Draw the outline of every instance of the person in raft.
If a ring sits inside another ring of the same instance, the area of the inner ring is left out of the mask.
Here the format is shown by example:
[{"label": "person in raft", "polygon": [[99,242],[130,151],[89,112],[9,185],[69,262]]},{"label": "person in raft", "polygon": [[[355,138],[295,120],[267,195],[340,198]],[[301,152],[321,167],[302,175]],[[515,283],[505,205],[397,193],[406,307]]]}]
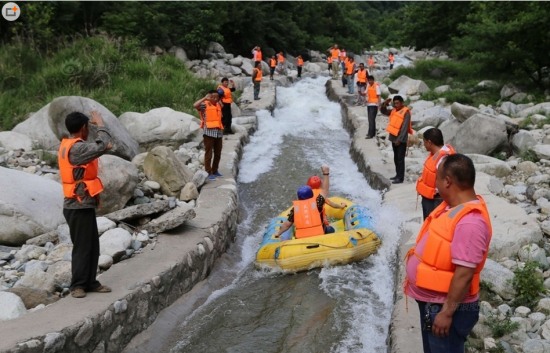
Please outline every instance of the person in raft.
[{"label": "person in raft", "polygon": [[297,193],[298,200],[293,201],[293,206],[288,215],[287,220],[281,226],[274,238],[278,238],[295,223],[295,236],[297,239],[324,234],[334,233],[335,229],[329,225],[324,209],[325,202],[332,207],[342,209],[348,206],[344,203],[337,204],[327,199],[320,192],[315,198],[313,191],[310,186],[305,185],[298,188]]}]

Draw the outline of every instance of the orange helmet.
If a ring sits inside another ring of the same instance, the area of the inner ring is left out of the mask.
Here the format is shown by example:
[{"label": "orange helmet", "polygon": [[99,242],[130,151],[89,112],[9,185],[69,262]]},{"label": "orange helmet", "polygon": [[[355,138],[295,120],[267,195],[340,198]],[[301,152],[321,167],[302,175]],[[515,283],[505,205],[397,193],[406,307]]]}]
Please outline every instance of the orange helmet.
[{"label": "orange helmet", "polygon": [[313,189],[319,189],[321,186],[321,181],[320,177],[316,176],[312,176],[308,179],[307,184],[309,186]]}]

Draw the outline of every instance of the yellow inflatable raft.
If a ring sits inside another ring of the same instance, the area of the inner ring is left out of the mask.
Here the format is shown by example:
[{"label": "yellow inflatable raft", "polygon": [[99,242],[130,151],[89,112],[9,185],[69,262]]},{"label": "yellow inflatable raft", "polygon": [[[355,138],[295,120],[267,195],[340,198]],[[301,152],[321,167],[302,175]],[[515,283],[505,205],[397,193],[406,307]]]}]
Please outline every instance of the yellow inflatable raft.
[{"label": "yellow inflatable raft", "polygon": [[271,220],[264,234],[262,242],[256,256],[255,267],[264,268],[279,269],[292,272],[296,272],[324,266],[343,264],[361,260],[376,252],[381,244],[381,240],[372,230],[372,219],[365,207],[357,205],[346,199],[338,197],[330,197],[331,201],[338,203],[344,202],[348,206],[344,209],[335,209],[325,204],[325,211],[332,225],[335,229],[335,233],[325,234],[299,239],[294,239],[294,226],[280,236],[283,240],[274,237],[287,217],[290,207]]}]

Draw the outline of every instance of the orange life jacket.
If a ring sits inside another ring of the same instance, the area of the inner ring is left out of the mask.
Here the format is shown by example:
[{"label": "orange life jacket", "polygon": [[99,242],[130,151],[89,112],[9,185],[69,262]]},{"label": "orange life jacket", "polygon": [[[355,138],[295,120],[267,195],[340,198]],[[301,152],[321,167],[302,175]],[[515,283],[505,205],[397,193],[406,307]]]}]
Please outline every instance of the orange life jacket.
[{"label": "orange life jacket", "polygon": [[339,56],[340,56],[340,52],[339,49],[331,49],[331,56],[333,60],[338,60]]},{"label": "orange life jacket", "polygon": [[[386,129],[387,132],[394,136],[398,136],[407,112],[411,113],[408,107],[403,107],[398,111],[395,109],[392,110],[389,117],[389,122]],[[412,129],[412,115],[409,122],[408,133],[413,135],[414,131]]]},{"label": "orange life jacket", "polygon": [[[492,228],[489,214],[484,200],[480,195],[476,195],[480,202],[476,203],[470,202],[462,204],[448,210],[444,209],[448,206],[445,201],[437,207],[429,216],[425,221],[416,240],[417,245],[423,236],[427,236],[426,244],[422,255],[417,254],[414,247],[407,253],[407,257],[413,255],[418,258],[420,262],[417,268],[416,281],[415,285],[422,288],[443,293],[448,293],[453,275],[457,265],[452,264],[451,249],[451,244],[453,239],[456,226],[460,220],[469,213],[474,212],[480,212],[488,227],[489,231],[489,243],[492,236]],[[479,292],[480,273],[486,260],[488,253],[488,245],[483,259],[476,268],[469,290],[469,294],[473,295]]]},{"label": "orange life jacket", "polygon": [[374,82],[373,85],[367,85],[367,103],[378,103],[379,101],[379,96],[377,92],[377,89],[379,85],[377,82]]},{"label": "orange life jacket", "polygon": [[273,58],[270,58],[269,62],[269,66],[272,68],[275,68],[277,63],[277,60]]},{"label": "orange life jacket", "polygon": [[277,54],[277,61],[281,64],[283,64],[285,60],[284,56],[281,54]]},{"label": "orange life jacket", "polygon": [[[322,210],[321,215],[323,224],[328,226],[329,224],[326,214],[324,204]],[[317,201],[318,194],[319,196],[321,192],[321,189],[312,189],[314,195],[314,199]]]},{"label": "orange life jacket", "polygon": [[324,230],[321,219],[321,215],[317,208],[315,197],[305,200],[297,200],[293,201],[294,213],[295,236],[297,239],[324,234]]},{"label": "orange life jacket", "polygon": [[[94,197],[103,191],[103,185],[101,181],[98,177],[98,160],[97,158],[87,164],[81,165],[74,165],[69,162],[69,154],[70,150],[76,142],[83,141],[81,138],[66,138],[61,141],[58,154],[58,163],[63,189],[64,196],[67,198],[75,198],[80,201],[79,197],[75,194],[77,184],[82,183],[86,184],[86,190],[90,196]],[[83,178],[75,181],[73,171],[76,168],[84,168],[84,173]]]},{"label": "orange life jacket", "polygon": [[262,54],[261,50],[256,50],[254,54],[254,61],[262,61]]},{"label": "orange life jacket", "polygon": [[368,61],[368,66],[374,66],[374,60],[373,58],[369,58]]},{"label": "orange life jacket", "polygon": [[333,59],[330,55],[328,58],[327,56],[327,62],[328,64],[332,64]]},{"label": "orange life jacket", "polygon": [[389,54],[389,61],[390,63],[394,63],[394,56],[393,54]]},{"label": "orange life jacket", "polygon": [[367,79],[367,71],[366,69],[360,70],[360,68],[357,72],[357,82],[361,83],[365,83],[366,85]]},{"label": "orange life jacket", "polygon": [[354,66],[355,68],[354,62],[353,62],[349,59],[345,61],[346,73],[348,75],[352,75],[354,72]]},{"label": "orange life jacket", "polygon": [[303,66],[304,62],[302,58],[298,57],[300,58],[297,58],[297,66]]},{"label": "orange life jacket", "polygon": [[206,124],[206,128],[211,129],[223,129],[221,108],[219,104],[213,104],[209,101],[203,101],[206,107],[203,116],[201,116],[201,123],[200,127],[203,128]]},{"label": "orange life jacket", "polygon": [[254,71],[258,73],[257,74],[254,80],[256,82],[261,82],[262,80],[262,70],[260,69],[255,68]]},{"label": "orange life jacket", "polygon": [[416,187],[418,194],[429,199],[433,199],[436,193],[436,188],[435,184],[436,180],[437,166],[440,160],[444,157],[456,153],[455,149],[450,145],[446,145],[449,149],[449,151],[441,149],[435,154],[431,154],[425,159],[423,171],[421,177],[417,180]]},{"label": "orange life jacket", "polygon": [[232,94],[230,89],[229,88],[222,85],[219,85],[218,88],[219,89],[221,88],[224,92],[223,96],[221,97],[221,101],[224,103],[231,103],[233,102],[232,98]]},{"label": "orange life jacket", "polygon": [[346,52],[347,51],[343,50],[339,52],[340,61],[344,61],[347,57]]}]

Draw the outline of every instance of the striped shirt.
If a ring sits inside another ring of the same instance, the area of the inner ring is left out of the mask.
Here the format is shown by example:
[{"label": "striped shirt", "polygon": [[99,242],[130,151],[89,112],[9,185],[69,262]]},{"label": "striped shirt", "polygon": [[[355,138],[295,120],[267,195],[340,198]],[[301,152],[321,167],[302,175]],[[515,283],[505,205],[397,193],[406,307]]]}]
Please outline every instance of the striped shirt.
[{"label": "striped shirt", "polygon": [[[203,135],[206,136],[214,138],[223,138],[223,131],[222,129],[212,128],[207,128],[205,123],[203,129]],[[204,102],[200,104],[200,112],[201,120],[203,120],[205,115],[206,105]]]}]

